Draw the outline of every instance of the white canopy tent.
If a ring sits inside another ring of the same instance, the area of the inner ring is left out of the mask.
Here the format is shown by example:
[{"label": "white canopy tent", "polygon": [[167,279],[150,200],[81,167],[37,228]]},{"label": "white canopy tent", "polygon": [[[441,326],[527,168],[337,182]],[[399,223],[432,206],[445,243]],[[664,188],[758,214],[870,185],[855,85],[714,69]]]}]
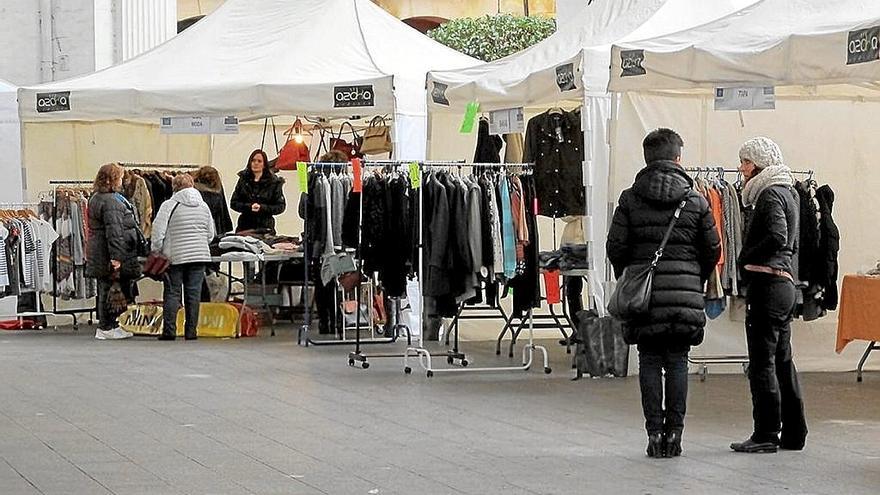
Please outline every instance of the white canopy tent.
[{"label": "white canopy tent", "polygon": [[[880,210],[880,168],[876,167],[880,149],[880,19],[880,3],[873,0],[763,0],[747,9],[691,30],[639,41],[617,43],[613,48],[609,90],[622,93],[612,141],[615,190],[626,188],[642,163],[635,143],[649,129],[664,125],[678,130],[685,140],[684,160],[687,164],[738,165],[738,147],[751,136],[766,135],[780,144],[787,164],[797,170],[814,170],[817,182],[830,184],[836,193],[835,219],[841,230],[840,274],[859,271],[876,264],[880,233],[870,212]],[[794,333],[801,368],[815,370],[853,369],[860,349],[850,345],[843,360],[833,355],[836,320],[834,314],[810,324],[798,323]],[[775,110],[735,111],[714,111],[715,88],[774,87]],[[709,325],[706,344],[724,353],[744,349],[742,324],[725,323],[725,316]]]},{"label": "white canopy tent", "polygon": [[405,159],[424,158],[426,138],[424,77],[429,67],[455,68],[473,65],[478,62],[427,38],[367,0],[227,0],[221,7],[182,34],[130,61],[81,78],[20,89],[20,111],[23,122],[136,120],[141,121],[170,116],[237,116],[241,121],[275,115],[310,115],[347,117],[353,115],[394,114],[397,155]]},{"label": "white canopy tent", "polygon": [[18,202],[22,201],[24,186],[22,181],[21,136],[20,132],[21,128],[18,112],[17,87],[6,81],[0,79],[0,173],[4,179],[0,183],[0,202]]},{"label": "white canopy tent", "polygon": [[610,199],[607,184],[610,159],[608,122],[611,116],[611,100],[606,90],[611,43],[619,40],[640,39],[692,27],[723,16],[756,0],[727,0],[708,2],[696,2],[690,0],[599,0],[583,6],[576,20],[562,24],[559,30],[547,39],[524,51],[490,63],[459,70],[432,70],[428,76],[428,103],[432,118],[432,131],[428,137],[432,142],[437,139],[435,117],[446,113],[461,114],[468,102],[479,101],[482,111],[518,107],[537,108],[569,104],[582,105],[585,139],[584,178],[588,201],[585,224],[586,240],[592,244],[594,282],[605,279],[605,251],[604,242],[608,221],[607,206]]}]

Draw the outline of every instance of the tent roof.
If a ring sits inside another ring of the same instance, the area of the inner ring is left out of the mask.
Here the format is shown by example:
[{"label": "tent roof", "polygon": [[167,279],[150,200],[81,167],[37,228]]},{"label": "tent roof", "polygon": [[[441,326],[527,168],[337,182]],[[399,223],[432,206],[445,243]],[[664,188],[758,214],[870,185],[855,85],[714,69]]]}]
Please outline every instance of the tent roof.
[{"label": "tent roof", "polygon": [[[464,67],[478,62],[422,35],[368,0],[227,0],[219,9],[184,32],[141,56],[91,75],[21,90],[21,113],[24,120],[94,120],[150,118],[173,115],[235,115],[243,119],[280,114],[350,115],[354,113],[388,113],[396,107],[399,113],[424,114],[424,78],[429,66]],[[373,106],[341,107],[335,104],[335,86],[372,85],[375,99]],[[70,111],[36,112],[36,93],[66,92],[70,91]]]},{"label": "tent roof", "polygon": [[[581,80],[588,90],[603,93],[607,85],[611,42],[629,39],[640,39],[694,26],[720,17],[757,0],[724,0],[708,2],[695,2],[691,0],[598,0],[584,5],[577,16],[577,20],[564,23],[557,32],[545,40],[526,50],[494,62],[464,69],[434,70],[429,73],[429,89],[434,90],[433,82],[448,86],[444,94],[449,106],[429,97],[429,106],[435,110],[458,110],[470,101],[479,100],[483,109],[550,104],[562,100],[580,99],[584,96]],[[576,88],[563,91],[557,84],[557,68],[574,63]]]},{"label": "tent roof", "polygon": [[[880,2],[873,0],[763,0],[749,8],[693,29],[646,40],[618,43],[613,48],[609,90],[618,91],[709,88],[721,86],[758,85],[797,86],[854,84],[850,88],[837,87],[848,94],[869,92],[880,80],[880,39]],[[621,54],[625,50],[645,50],[628,54],[630,58],[644,56],[641,65],[645,73],[622,77]]]}]

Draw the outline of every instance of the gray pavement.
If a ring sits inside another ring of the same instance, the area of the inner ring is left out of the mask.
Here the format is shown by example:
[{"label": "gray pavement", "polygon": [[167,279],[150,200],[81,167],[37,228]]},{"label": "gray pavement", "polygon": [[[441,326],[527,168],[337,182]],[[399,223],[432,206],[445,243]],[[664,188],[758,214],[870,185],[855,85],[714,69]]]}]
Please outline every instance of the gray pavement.
[{"label": "gray pavement", "polygon": [[[347,366],[348,347],[300,348],[294,342],[291,328],[281,328],[279,337],[168,343],[138,338],[120,342],[96,342],[85,328],[81,331],[0,332],[0,495],[27,494],[150,494],[519,494],[800,493],[833,494],[880,493],[880,373],[868,373],[860,385],[851,373],[802,374],[810,429],[807,451],[765,455],[733,454],[726,446],[750,433],[750,406],[747,383],[742,375],[710,375],[707,383],[691,378],[684,458],[669,460],[646,459],[637,378],[571,381],[568,357],[551,341],[554,373],[546,376],[540,369],[505,374],[403,375],[400,360],[374,359],[368,371]],[[490,342],[467,342],[473,365],[510,365],[512,360],[494,356]],[[388,351],[402,346],[378,346],[367,351]]]}]

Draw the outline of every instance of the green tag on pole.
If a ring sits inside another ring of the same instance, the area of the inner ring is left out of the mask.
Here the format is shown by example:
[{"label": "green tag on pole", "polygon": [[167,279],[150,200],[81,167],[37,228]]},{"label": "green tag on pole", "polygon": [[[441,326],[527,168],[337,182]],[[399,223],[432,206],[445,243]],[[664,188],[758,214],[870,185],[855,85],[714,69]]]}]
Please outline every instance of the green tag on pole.
[{"label": "green tag on pole", "polygon": [[480,108],[480,104],[476,101],[472,101],[467,104],[465,114],[460,129],[460,133],[465,134],[473,133],[475,120]]},{"label": "green tag on pole", "polygon": [[296,166],[299,180],[299,185],[302,192],[308,194],[308,170],[307,163],[303,162],[297,162]]},{"label": "green tag on pole", "polygon": [[411,186],[414,190],[420,188],[420,180],[421,178],[419,172],[419,165],[416,161],[409,164],[409,177],[411,182]]}]

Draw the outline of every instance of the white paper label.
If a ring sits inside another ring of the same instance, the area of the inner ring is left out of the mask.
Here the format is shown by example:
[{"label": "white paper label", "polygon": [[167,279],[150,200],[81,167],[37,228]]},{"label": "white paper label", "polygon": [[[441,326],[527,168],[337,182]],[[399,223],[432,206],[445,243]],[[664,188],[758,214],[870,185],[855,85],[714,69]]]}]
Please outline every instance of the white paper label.
[{"label": "white paper label", "polygon": [[194,117],[163,117],[160,121],[160,134],[239,134],[239,122],[238,118],[234,116],[216,117],[207,117],[198,116]]},{"label": "white paper label", "polygon": [[714,107],[716,111],[731,111],[775,109],[775,91],[774,87],[738,87],[734,88],[715,88],[715,105]]},{"label": "white paper label", "polygon": [[513,133],[521,133],[525,131],[525,124],[523,116],[523,107],[507,109],[494,111],[490,111],[489,118],[489,132],[493,135],[499,135]]}]

